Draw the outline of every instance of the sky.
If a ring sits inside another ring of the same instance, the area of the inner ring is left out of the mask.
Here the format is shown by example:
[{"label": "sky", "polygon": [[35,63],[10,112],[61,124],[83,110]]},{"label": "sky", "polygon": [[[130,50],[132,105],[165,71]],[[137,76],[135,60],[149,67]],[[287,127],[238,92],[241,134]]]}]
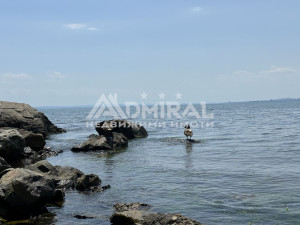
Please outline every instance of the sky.
[{"label": "sky", "polygon": [[164,0],[80,0],[0,0],[0,100],[29,103],[34,106],[50,106],[93,105],[102,94],[116,93],[120,103],[127,101],[154,103],[160,101],[178,101],[187,103],[265,100],[283,98],[300,98],[300,92],[300,12],[300,0]]}]

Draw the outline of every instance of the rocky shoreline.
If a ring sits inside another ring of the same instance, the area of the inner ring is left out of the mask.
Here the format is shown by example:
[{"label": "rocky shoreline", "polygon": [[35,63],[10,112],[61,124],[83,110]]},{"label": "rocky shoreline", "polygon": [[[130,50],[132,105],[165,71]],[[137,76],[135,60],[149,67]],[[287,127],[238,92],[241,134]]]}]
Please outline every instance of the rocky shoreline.
[{"label": "rocky shoreline", "polygon": [[[47,212],[47,207],[52,205],[61,206],[64,202],[64,198],[66,190],[73,189],[78,191],[99,192],[109,189],[111,185],[101,186],[101,180],[96,174],[85,174],[79,170],[73,167],[54,166],[44,159],[50,156],[57,155],[58,152],[50,150],[46,145],[46,140],[49,135],[66,132],[65,130],[56,126],[42,113],[27,104],[0,101],[0,225],[4,221],[8,221],[29,219]],[[128,140],[136,138],[143,138],[149,136],[144,127],[135,124],[125,120],[110,120],[99,122],[95,128],[99,135],[92,134],[85,142],[78,144],[71,149],[74,152],[99,151],[104,151],[117,150],[128,146]],[[200,223],[193,221],[178,214],[163,214],[148,212],[149,205],[140,203],[123,204],[119,203],[114,206],[116,211],[111,218],[111,223],[116,225],[121,224],[125,225],[130,224],[134,225],[159,224],[165,224],[200,225]],[[77,219],[88,219],[83,216],[77,215]]]}]

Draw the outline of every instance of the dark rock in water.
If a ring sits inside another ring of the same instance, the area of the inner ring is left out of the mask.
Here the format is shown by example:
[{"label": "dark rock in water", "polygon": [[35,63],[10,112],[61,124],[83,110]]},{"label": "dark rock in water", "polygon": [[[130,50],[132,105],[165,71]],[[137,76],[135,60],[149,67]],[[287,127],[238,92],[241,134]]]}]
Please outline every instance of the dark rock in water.
[{"label": "dark rock in water", "polygon": [[13,169],[0,178],[0,216],[6,219],[19,219],[28,218],[35,215],[40,213],[46,211],[45,205],[52,202],[63,199],[57,199],[62,195],[58,195],[54,184],[53,180],[49,179],[41,174],[30,170],[17,168],[18,169]]},{"label": "dark rock in water", "polygon": [[101,191],[103,191],[111,188],[111,185],[106,185],[101,187]]},{"label": "dark rock in water", "polygon": [[18,161],[16,166],[21,167],[27,166],[37,162],[41,160],[43,160],[49,157],[56,156],[60,153],[59,152],[53,151],[47,148],[42,149],[44,150],[35,151],[29,147],[25,147],[24,150],[24,157],[22,160]]},{"label": "dark rock in water", "polygon": [[168,214],[154,213],[150,213],[146,215],[145,215],[143,219],[143,225],[154,225],[158,224],[163,225],[167,225],[171,224],[176,225],[201,225],[201,223],[192,220],[179,214]]},{"label": "dark rock in water", "polygon": [[98,137],[98,135],[96,134],[92,134],[87,137],[89,138]]},{"label": "dark rock in water", "polygon": [[162,142],[166,142],[170,144],[176,145],[180,143],[203,143],[203,141],[199,139],[187,139],[175,137],[168,137],[166,138],[162,138],[161,140]]},{"label": "dark rock in water", "polygon": [[146,212],[137,210],[131,210],[129,211],[115,212],[110,219],[112,225],[142,225],[144,220],[144,216],[146,215]]},{"label": "dark rock in water", "polygon": [[92,219],[96,217],[87,216],[83,215],[74,215],[75,218],[80,219]]},{"label": "dark rock in water", "polygon": [[6,162],[4,158],[0,157],[0,175],[2,172],[3,171],[10,168],[12,167]]},{"label": "dark rock in water", "polygon": [[75,168],[71,167],[54,166],[47,161],[45,159],[34,164],[26,166],[26,169],[41,173],[46,177],[49,179],[53,180],[56,187],[59,188],[63,188],[67,189],[71,188],[75,188],[77,181],[78,178],[84,175],[81,171]]},{"label": "dark rock in water", "polygon": [[149,208],[149,205],[141,203],[120,204],[120,203],[115,205],[116,211],[110,219],[113,225],[170,225],[168,224],[177,225],[201,225],[200,223],[192,220],[179,214],[165,214],[149,212],[143,210],[143,207]]},{"label": "dark rock in water", "polygon": [[110,150],[114,148],[128,147],[128,140],[123,134],[119,133],[112,133],[112,139],[108,136],[102,136],[104,135],[99,136],[95,135],[91,136],[88,140],[81,144],[74,146],[71,150],[75,152],[84,151],[89,151],[106,150]]},{"label": "dark rock in water", "polygon": [[108,128],[112,132],[122,133],[124,135],[129,139],[139,138],[143,138],[148,136],[148,134],[144,127],[125,120],[110,120],[108,121],[103,121],[96,124],[95,128],[99,135],[107,135],[108,131],[107,132]]},{"label": "dark rock in water", "polygon": [[77,180],[76,189],[82,191],[86,190],[90,190],[94,188],[99,186],[101,184],[101,180],[100,179],[97,175],[91,174],[89,175],[84,175],[82,176]]},{"label": "dark rock in water", "polygon": [[118,148],[127,147],[128,145],[128,139],[121,133],[117,133],[113,132],[113,148]]},{"label": "dark rock in water", "polygon": [[144,203],[135,202],[133,203],[128,203],[130,204],[124,203],[118,203],[113,206],[117,212],[127,211],[132,210],[143,210],[148,209],[152,206],[151,205]]},{"label": "dark rock in water", "polygon": [[64,130],[55,126],[43,113],[39,112],[35,109],[27,104],[10,102],[0,101],[0,127],[11,127],[15,128],[24,129],[36,133],[40,133],[44,136],[51,134],[66,132]]},{"label": "dark rock in water", "polygon": [[104,136],[93,136],[86,141],[73,147],[71,150],[75,152],[84,151],[90,151],[103,150],[107,150],[111,149],[110,145],[108,142],[106,137]]},{"label": "dark rock in water", "polygon": [[16,129],[0,129],[0,156],[4,158],[6,160],[10,162],[19,159],[23,157],[25,143],[24,139]]}]

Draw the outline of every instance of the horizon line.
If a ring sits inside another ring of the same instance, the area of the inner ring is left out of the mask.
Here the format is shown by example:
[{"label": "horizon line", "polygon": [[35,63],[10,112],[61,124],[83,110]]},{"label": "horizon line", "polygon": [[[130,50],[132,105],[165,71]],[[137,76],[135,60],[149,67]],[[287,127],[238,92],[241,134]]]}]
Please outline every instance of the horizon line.
[{"label": "horizon line", "polygon": [[[264,102],[275,101],[294,100],[300,100],[300,98],[280,98],[276,99],[271,99],[253,100],[237,101],[211,102],[206,102],[206,104],[222,104],[235,103],[239,103],[258,102]],[[81,107],[92,107],[95,105],[32,105],[32,107],[41,108],[64,108]],[[145,104],[150,106],[156,104],[154,103],[145,103]],[[190,103],[190,102],[184,102],[179,104],[186,105]],[[195,103],[196,102],[191,102],[192,104],[201,104],[199,102]],[[121,106],[125,106],[125,104],[118,104]],[[24,103],[27,104],[29,103]]]}]

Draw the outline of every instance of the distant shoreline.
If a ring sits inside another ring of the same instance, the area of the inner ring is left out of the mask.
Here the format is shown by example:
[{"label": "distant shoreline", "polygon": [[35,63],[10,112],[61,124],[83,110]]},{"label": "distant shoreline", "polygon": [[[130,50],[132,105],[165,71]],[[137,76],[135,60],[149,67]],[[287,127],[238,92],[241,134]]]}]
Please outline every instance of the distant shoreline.
[{"label": "distant shoreline", "polygon": [[[300,101],[300,98],[281,98],[279,99],[259,100],[243,101],[236,101],[218,102],[207,102],[207,105],[223,104],[240,103],[246,103],[263,102],[272,102],[289,101]],[[95,105],[78,105],[60,106],[61,105],[55,106],[46,106],[48,105],[43,106],[33,105],[33,107],[39,108],[43,109],[41,108],[83,108],[92,107]],[[149,103],[145,105],[151,106],[155,104],[153,103]],[[189,103],[180,103],[183,105],[187,105]],[[193,103],[191,104],[201,104],[199,103],[191,102]],[[125,106],[124,104],[120,104],[120,106]]]}]

